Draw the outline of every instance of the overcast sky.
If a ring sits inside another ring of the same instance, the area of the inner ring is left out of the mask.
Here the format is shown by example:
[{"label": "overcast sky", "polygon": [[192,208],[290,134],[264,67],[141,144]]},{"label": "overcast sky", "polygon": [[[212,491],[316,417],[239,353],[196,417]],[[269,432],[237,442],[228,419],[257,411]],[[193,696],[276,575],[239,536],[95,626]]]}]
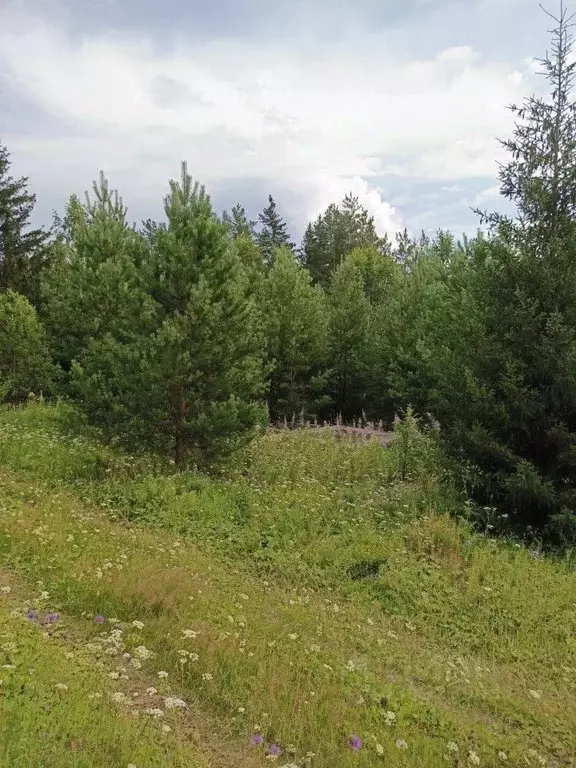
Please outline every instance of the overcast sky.
[{"label": "overcast sky", "polygon": [[503,157],[496,138],[509,136],[512,124],[507,105],[533,92],[538,82],[532,57],[545,55],[550,22],[533,0],[219,0],[0,0],[0,137],[12,154],[14,174],[30,176],[30,187],[38,196],[36,222],[50,224],[52,209],[61,209],[72,191],[82,195],[102,168],[128,204],[130,220],[163,217],[162,202],[170,178],[178,177],[180,161],[186,159],[192,176],[205,184],[218,211],[240,201],[254,218],[271,192],[298,239],[307,221],[352,190],[374,215],[379,231],[449,228],[457,234],[475,231],[478,222],[470,206],[498,208],[497,161]]}]

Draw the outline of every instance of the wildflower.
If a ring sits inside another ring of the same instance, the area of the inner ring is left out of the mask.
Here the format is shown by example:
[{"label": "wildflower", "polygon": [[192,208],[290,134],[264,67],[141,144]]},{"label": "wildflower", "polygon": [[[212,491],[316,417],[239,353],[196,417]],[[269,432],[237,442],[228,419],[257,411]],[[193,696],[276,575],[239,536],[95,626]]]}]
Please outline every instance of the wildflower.
[{"label": "wildflower", "polygon": [[348,742],[351,749],[355,751],[360,750],[363,746],[363,741],[358,735],[354,735],[350,737]]},{"label": "wildflower", "polygon": [[166,697],[164,700],[164,705],[167,709],[176,708],[186,708],[187,706],[186,702],[180,698],[172,697]]},{"label": "wildflower", "polygon": [[130,762],[127,766],[127,768],[137,768],[137,766],[135,764],[131,763]]},{"label": "wildflower", "polygon": [[45,623],[51,624],[56,623],[60,620],[60,614],[59,614],[55,612],[49,612],[45,617]]},{"label": "wildflower", "polygon": [[157,692],[156,688],[152,687],[148,687],[146,691],[147,695],[149,695],[151,696],[156,694]]},{"label": "wildflower", "polygon": [[404,749],[404,750],[408,748],[408,746],[407,742],[403,739],[399,739],[395,742],[395,746],[399,749]]},{"label": "wildflower", "polygon": [[213,680],[213,675],[210,673],[205,673],[202,675],[202,679],[206,681],[210,681]]},{"label": "wildflower", "polygon": [[447,748],[449,752],[457,753],[459,751],[459,747],[458,746],[455,742],[451,741],[447,743]]},{"label": "wildflower", "polygon": [[243,707],[238,707],[238,709],[237,711],[241,714],[245,713],[245,708]]},{"label": "wildflower", "polygon": [[160,679],[164,679],[168,677],[168,672],[164,671],[165,670],[161,670],[159,671],[158,672],[158,676]]},{"label": "wildflower", "polygon": [[480,759],[478,755],[474,751],[470,751],[468,755],[468,759],[471,764],[476,765],[480,765]]},{"label": "wildflower", "polygon": [[395,724],[396,722],[396,715],[395,713],[391,711],[387,711],[384,716],[385,721],[386,725],[391,726]]},{"label": "wildflower", "polygon": [[188,629],[186,630],[182,630],[182,634],[185,638],[194,639],[198,636],[199,633],[200,632]]},{"label": "wildflower", "polygon": [[172,728],[167,724],[163,724],[162,727],[162,731],[166,733],[167,733],[171,732]]},{"label": "wildflower", "polygon": [[356,668],[356,666],[353,660],[349,660],[346,664],[346,669],[349,671],[354,671]]},{"label": "wildflower", "polygon": [[296,633],[293,633],[289,634],[289,639],[294,640],[296,640],[298,638],[298,634]]},{"label": "wildflower", "polygon": [[263,742],[263,737],[259,734],[257,733],[252,736],[251,740],[251,744],[254,746],[260,746]]},{"label": "wildflower", "polygon": [[116,703],[124,703],[128,700],[127,699],[126,695],[122,692],[116,692],[111,695],[112,702],[113,701]]},{"label": "wildflower", "polygon": [[48,600],[49,598],[49,593],[46,591],[42,591],[40,595],[40,600]]},{"label": "wildflower", "polygon": [[132,626],[140,630],[142,630],[144,627],[144,623],[140,621],[136,620],[135,620],[132,622]]},{"label": "wildflower", "polygon": [[135,658],[132,658],[130,662],[131,666],[132,666],[137,669],[141,669],[142,668],[142,664],[141,661]]},{"label": "wildflower", "polygon": [[529,692],[532,697],[536,699],[540,699],[542,695],[541,691],[534,690],[530,690]]},{"label": "wildflower", "polygon": [[0,588],[0,592],[1,592],[5,594],[9,594],[11,591],[11,587],[7,585]]},{"label": "wildflower", "polygon": [[27,618],[31,621],[33,621],[37,619],[38,614],[36,610],[34,609],[30,609],[27,613]]},{"label": "wildflower", "polygon": [[146,714],[150,715],[151,716],[155,719],[157,719],[164,716],[164,711],[158,708],[149,708],[145,710]]},{"label": "wildflower", "polygon": [[500,751],[498,752],[498,756],[502,761],[506,761],[508,758],[507,754],[504,751]]},{"label": "wildflower", "polygon": [[68,685],[67,685],[63,683],[56,683],[55,686],[55,688],[59,690],[66,691],[68,690]]},{"label": "wildflower", "polygon": [[150,658],[154,653],[145,647],[146,646],[141,645],[136,648],[134,652],[134,655],[141,659],[145,660]]},{"label": "wildflower", "polygon": [[270,745],[267,751],[267,757],[277,758],[282,752],[281,748],[277,744],[274,744]]},{"label": "wildflower", "polygon": [[375,746],[376,751],[379,756],[383,756],[385,752],[384,748],[381,744],[377,742]]},{"label": "wildflower", "polygon": [[94,622],[97,624],[103,624],[105,621],[105,617],[101,615],[97,615],[94,619]]},{"label": "wildflower", "polygon": [[108,673],[108,677],[114,680],[115,680],[119,679],[120,675],[117,671],[112,671]]}]

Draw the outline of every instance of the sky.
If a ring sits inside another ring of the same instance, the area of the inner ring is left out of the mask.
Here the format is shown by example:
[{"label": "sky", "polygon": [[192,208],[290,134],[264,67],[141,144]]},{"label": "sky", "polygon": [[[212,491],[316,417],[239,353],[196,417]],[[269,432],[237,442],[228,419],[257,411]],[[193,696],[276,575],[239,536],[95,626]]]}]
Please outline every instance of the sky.
[{"label": "sky", "polygon": [[351,190],[372,215],[381,235],[407,228],[412,233],[449,229],[457,235],[475,232],[479,221],[471,208],[502,209],[497,177],[498,163],[506,159],[498,139],[510,136],[514,121],[506,105],[518,103],[543,85],[533,58],[545,56],[551,24],[535,0],[217,0],[0,0],[0,139],[11,151],[13,176],[26,175],[37,198],[34,223],[50,225],[53,209],[61,212],[71,192],[82,196],[102,169],[128,205],[130,221],[161,217],[169,179],[179,177],[183,159],[193,177],[205,185],[218,212],[240,202],[254,219],[272,193],[296,240],[308,222]]}]

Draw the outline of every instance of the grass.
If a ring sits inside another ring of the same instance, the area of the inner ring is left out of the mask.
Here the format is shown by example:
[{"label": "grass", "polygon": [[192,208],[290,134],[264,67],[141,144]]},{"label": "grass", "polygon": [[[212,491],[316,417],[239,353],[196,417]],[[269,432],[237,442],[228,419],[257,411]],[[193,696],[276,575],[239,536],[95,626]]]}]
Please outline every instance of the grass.
[{"label": "grass", "polygon": [[[380,766],[576,766],[576,576],[569,560],[546,559],[513,542],[496,541],[474,534],[465,522],[466,502],[443,480],[433,443],[416,435],[400,436],[389,450],[376,443],[357,445],[306,431],[262,435],[233,465],[208,476],[180,474],[148,457],[131,457],[100,444],[67,407],[37,405],[0,411],[0,566],[0,613],[3,651],[12,669],[0,670],[0,765],[79,766],[261,766]],[[181,699],[187,707],[166,708],[166,697]],[[54,611],[60,615],[52,625],[41,622]]]}]

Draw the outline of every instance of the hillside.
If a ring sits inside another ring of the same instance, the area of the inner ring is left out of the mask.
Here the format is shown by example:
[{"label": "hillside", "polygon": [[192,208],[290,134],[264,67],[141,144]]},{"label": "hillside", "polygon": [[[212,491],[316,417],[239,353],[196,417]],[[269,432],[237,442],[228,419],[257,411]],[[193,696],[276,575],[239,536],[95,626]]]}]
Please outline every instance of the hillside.
[{"label": "hillside", "polygon": [[55,768],[256,767],[270,764],[319,768],[494,765],[562,767],[576,765],[576,574],[568,561],[550,560],[518,544],[479,536],[465,523],[466,503],[441,481],[434,446],[423,438],[407,444],[398,438],[389,449],[375,442],[353,444],[317,433],[284,432],[262,435],[235,464],[210,477],[172,471],[145,457],[132,457],[98,443],[66,407],[31,404],[24,408],[0,410],[0,766]]}]

